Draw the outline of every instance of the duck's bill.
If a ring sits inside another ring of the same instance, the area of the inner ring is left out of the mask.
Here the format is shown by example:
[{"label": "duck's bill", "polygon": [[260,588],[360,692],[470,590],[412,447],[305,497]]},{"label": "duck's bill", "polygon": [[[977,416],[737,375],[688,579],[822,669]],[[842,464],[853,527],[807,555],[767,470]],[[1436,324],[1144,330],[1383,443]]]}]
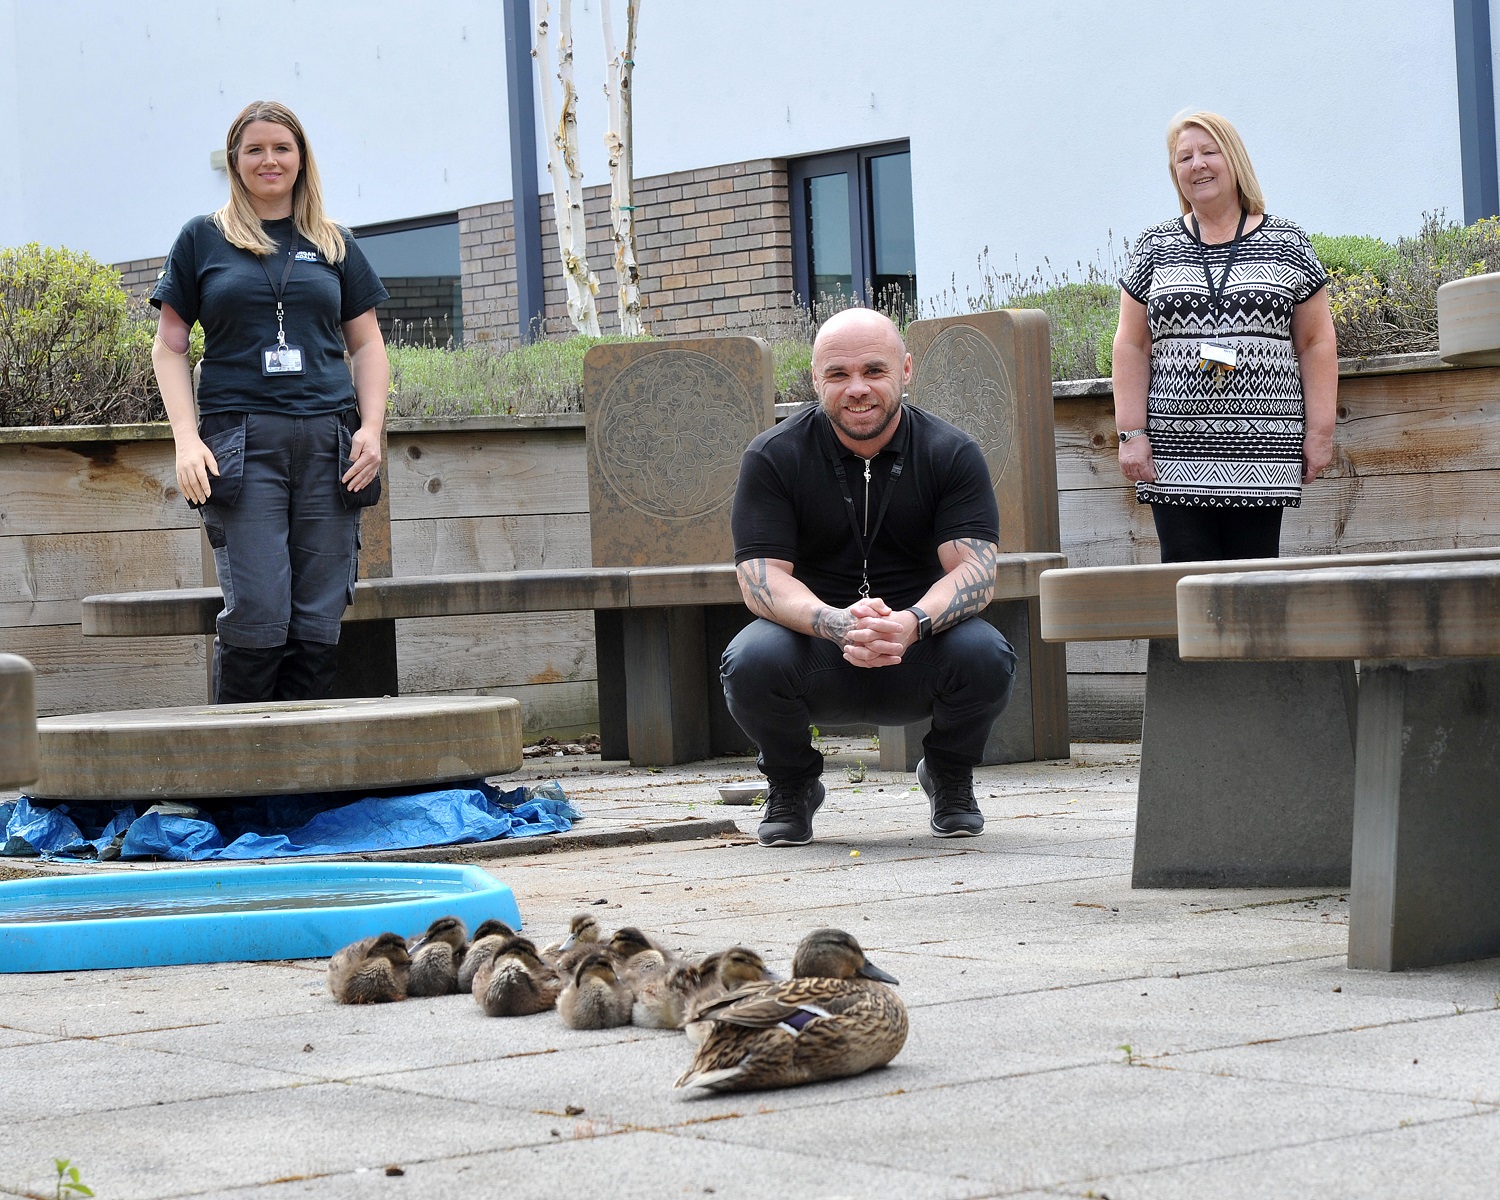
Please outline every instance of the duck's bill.
[{"label": "duck's bill", "polygon": [[893,985],[899,985],[899,980],[867,960],[856,972],[860,976],[880,981]]},{"label": "duck's bill", "polygon": [[563,952],[572,949],[577,942],[577,937],[575,933],[570,932],[559,946],[559,952]]}]

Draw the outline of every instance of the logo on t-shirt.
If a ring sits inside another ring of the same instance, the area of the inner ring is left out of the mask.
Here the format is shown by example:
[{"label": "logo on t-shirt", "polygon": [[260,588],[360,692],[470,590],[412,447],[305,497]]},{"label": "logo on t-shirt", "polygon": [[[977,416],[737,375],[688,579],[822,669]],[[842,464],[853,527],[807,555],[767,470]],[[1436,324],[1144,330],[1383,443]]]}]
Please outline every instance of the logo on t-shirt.
[{"label": "logo on t-shirt", "polygon": [[295,260],[301,262],[310,262],[315,263],[319,261],[317,252],[314,250],[298,250],[295,256]]}]

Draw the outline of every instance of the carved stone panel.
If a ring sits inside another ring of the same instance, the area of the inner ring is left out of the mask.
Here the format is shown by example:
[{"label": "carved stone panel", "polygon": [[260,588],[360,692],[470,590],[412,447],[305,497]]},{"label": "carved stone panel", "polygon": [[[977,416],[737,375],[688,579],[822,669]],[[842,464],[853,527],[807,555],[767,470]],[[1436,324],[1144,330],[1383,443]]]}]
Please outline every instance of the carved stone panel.
[{"label": "carved stone panel", "polygon": [[733,556],[730,514],[741,455],[751,439],[774,422],[775,393],[771,354],[766,343],[756,338],[728,337],[685,341],[659,341],[595,346],[586,354],[584,380],[593,561],[594,566],[657,566],[728,562]]},{"label": "carved stone panel", "polygon": [[912,323],[906,340],[916,365],[910,392],[912,403],[958,426],[976,439],[985,454],[1000,511],[1002,551],[1056,551],[1059,547],[1058,513],[1048,329],[1045,314],[1032,310],[1004,310]]}]

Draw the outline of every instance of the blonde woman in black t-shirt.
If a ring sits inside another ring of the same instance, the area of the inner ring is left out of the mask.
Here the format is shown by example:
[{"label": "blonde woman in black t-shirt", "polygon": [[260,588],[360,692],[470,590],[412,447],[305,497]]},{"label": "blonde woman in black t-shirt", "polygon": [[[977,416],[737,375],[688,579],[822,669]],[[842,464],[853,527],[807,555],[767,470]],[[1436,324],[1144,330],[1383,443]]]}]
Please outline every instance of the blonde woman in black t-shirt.
[{"label": "blonde woman in black t-shirt", "polygon": [[[318,172],[302,126],[288,108],[275,102],[255,102],[238,114],[225,139],[231,198],[218,212],[190,220],[178,236],[150,299],[161,311],[152,358],[176,445],[176,475],[185,498],[200,510],[226,601],[217,623],[214,699],[220,703],[324,698],[332,694],[340,623],[357,575],[359,508],[376,500],[389,369],[375,308],[388,295],[351,236],[325,216]],[[196,400],[186,355],[192,323],[203,325],[205,349]]]}]

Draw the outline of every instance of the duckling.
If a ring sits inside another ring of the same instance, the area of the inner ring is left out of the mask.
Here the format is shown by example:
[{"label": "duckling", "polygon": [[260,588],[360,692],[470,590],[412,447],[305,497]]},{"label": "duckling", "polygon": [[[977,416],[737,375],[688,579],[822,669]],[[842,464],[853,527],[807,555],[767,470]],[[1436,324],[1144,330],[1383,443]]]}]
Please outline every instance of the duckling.
[{"label": "duckling", "polygon": [[869,962],[855,939],[843,930],[816,929],[803,939],[794,955],[792,980],[748,985],[694,1009],[690,1017],[711,1025],[686,1072],[674,1083],[676,1088],[702,1087],[723,1092],[782,1087],[855,1075],[889,1062],[902,1048],[909,1028],[904,1004],[884,984],[898,981]]},{"label": "duckling", "polygon": [[458,964],[468,940],[466,925],[455,916],[445,916],[434,920],[423,934],[411,940],[408,945],[411,963],[407,993],[411,998],[450,994],[456,991]]},{"label": "duckling", "polygon": [[505,923],[497,919],[487,919],[475,929],[472,940],[465,951],[457,972],[457,991],[462,992],[471,992],[473,978],[482,965],[491,959],[495,950],[506,940],[516,936],[515,932]]},{"label": "duckling", "polygon": [[410,964],[406,940],[397,933],[386,932],[374,937],[365,938],[338,951],[330,960],[327,974],[329,991],[338,1002],[348,1004],[384,1003],[406,999]]},{"label": "duckling", "polygon": [[541,952],[542,959],[562,972],[569,972],[588,954],[598,949],[603,940],[603,931],[595,917],[587,912],[579,912],[572,917],[569,924],[569,932],[562,942],[547,945]]},{"label": "duckling", "polygon": [[631,1024],[632,990],[617,974],[613,964],[605,953],[594,952],[581,961],[558,998],[557,1005],[564,1024],[573,1029],[603,1029]]},{"label": "duckling", "polygon": [[708,955],[695,964],[677,964],[663,975],[647,980],[637,990],[631,1019],[635,1025],[651,1028],[683,1029],[689,1012],[695,1007],[747,984],[776,978],[766,968],[761,956],[742,945]]},{"label": "duckling", "polygon": [[473,978],[471,993],[488,1016],[523,1016],[553,1008],[563,983],[555,971],[540,958],[533,943],[522,936],[505,940],[495,951],[489,962],[482,965]]},{"label": "duckling", "polygon": [[606,952],[618,968],[623,967],[642,977],[650,974],[663,973],[676,961],[673,955],[638,928],[626,926],[616,931],[604,948]]}]

